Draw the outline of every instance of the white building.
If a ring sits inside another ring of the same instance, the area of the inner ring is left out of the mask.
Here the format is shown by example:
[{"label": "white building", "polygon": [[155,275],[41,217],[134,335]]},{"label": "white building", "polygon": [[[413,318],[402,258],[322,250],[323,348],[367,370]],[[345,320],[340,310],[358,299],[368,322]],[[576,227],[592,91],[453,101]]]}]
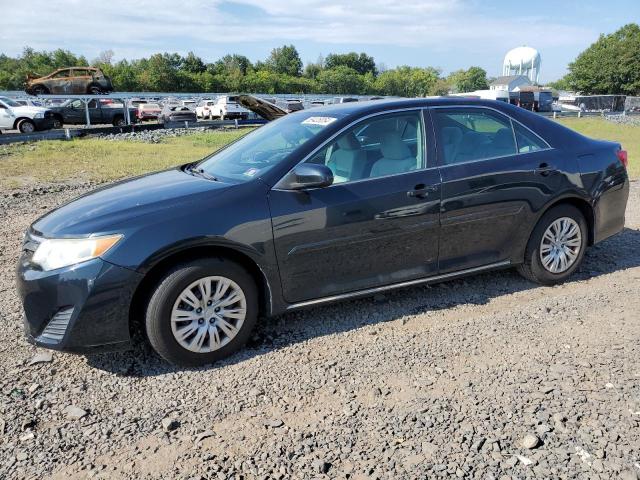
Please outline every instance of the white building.
[{"label": "white building", "polygon": [[512,49],[505,55],[502,73],[503,76],[523,75],[529,79],[531,83],[539,83],[539,79],[541,62],[541,58],[540,54],[536,49],[525,46]]},{"label": "white building", "polygon": [[532,83],[528,77],[524,75],[510,75],[508,76],[503,76],[499,77],[490,84],[490,90],[499,90],[509,92],[518,91],[520,87],[524,86],[528,86],[532,84]]}]

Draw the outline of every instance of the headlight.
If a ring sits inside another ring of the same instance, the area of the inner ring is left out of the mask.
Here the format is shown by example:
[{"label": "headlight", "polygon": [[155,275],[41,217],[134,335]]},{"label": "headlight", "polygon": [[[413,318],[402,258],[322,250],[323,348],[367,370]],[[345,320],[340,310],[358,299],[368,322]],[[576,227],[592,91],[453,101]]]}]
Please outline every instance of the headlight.
[{"label": "headlight", "polygon": [[96,258],[104,254],[116,244],[122,237],[122,235],[112,235],[108,236],[71,239],[44,239],[37,248],[32,258],[32,262],[38,265],[45,271],[56,269],[76,264]]},{"label": "headlight", "polygon": [[36,119],[40,119],[44,118],[44,114],[43,112],[39,112],[34,115],[35,120]]}]

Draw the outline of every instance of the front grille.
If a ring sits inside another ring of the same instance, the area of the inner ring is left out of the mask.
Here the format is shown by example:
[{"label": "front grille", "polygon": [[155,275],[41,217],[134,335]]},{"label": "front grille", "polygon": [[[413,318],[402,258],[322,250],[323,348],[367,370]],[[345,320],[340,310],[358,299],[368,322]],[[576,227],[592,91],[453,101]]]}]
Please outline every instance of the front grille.
[{"label": "front grille", "polygon": [[73,307],[68,307],[61,309],[54,315],[38,338],[39,341],[50,343],[59,343],[63,338],[74,310]]}]

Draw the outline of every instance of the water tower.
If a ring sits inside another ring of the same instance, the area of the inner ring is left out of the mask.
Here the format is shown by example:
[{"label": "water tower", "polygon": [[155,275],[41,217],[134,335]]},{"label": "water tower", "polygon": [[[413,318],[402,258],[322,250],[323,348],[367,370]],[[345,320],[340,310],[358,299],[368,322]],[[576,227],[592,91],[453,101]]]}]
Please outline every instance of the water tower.
[{"label": "water tower", "polygon": [[541,60],[540,54],[536,49],[525,46],[511,49],[505,56],[503,66],[503,76],[516,75],[526,75],[532,83],[538,83],[540,70]]}]

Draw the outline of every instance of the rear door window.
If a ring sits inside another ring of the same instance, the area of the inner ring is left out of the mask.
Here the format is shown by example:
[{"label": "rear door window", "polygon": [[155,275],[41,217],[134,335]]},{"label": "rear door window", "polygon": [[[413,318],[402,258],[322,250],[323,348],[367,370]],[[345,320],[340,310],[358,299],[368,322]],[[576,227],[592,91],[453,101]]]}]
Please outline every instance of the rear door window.
[{"label": "rear door window", "polygon": [[527,153],[547,149],[549,148],[548,144],[543,140],[531,131],[518,123],[514,121],[514,129],[519,153]]},{"label": "rear door window", "polygon": [[448,108],[446,109],[432,109],[440,154],[443,164],[448,165],[518,154],[512,123],[509,117],[489,109],[479,108]]}]

